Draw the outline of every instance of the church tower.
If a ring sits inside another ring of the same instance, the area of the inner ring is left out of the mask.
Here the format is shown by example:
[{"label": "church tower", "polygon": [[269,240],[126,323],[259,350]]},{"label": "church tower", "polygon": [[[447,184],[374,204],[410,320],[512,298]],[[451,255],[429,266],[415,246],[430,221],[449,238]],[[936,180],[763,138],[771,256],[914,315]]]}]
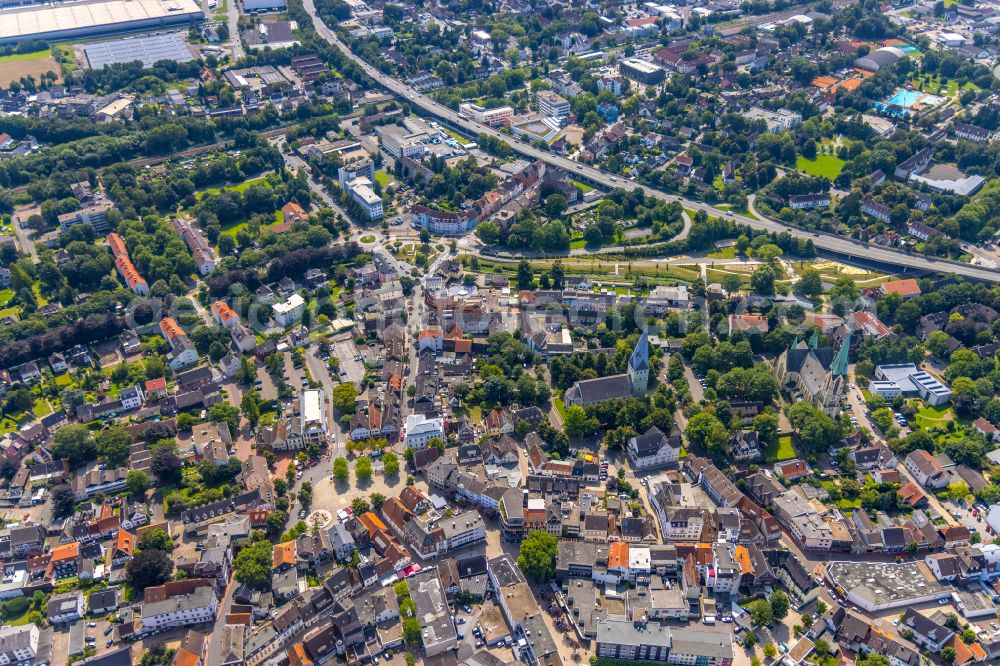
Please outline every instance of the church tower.
[{"label": "church tower", "polygon": [[627,373],[630,381],[633,396],[644,396],[647,390],[649,375],[649,358],[648,325],[643,330],[638,342],[629,360]]}]

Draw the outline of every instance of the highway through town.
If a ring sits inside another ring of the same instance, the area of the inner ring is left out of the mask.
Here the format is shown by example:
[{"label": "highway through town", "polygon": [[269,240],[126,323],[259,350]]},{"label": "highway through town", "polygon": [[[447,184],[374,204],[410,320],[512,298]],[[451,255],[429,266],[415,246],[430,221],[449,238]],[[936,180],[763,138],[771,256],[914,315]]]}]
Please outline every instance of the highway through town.
[{"label": "highway through town", "polygon": [[959,275],[970,279],[996,283],[1000,281],[1000,270],[904,252],[833,234],[798,229],[770,219],[756,219],[721,210],[710,205],[666,193],[542,150],[530,144],[463,117],[453,110],[419,93],[404,83],[381,72],[356,55],[331,31],[317,14],[313,0],[304,0],[305,9],[312,19],[318,34],[358,64],[369,77],[388,90],[426,112],[472,136],[486,134],[503,141],[523,155],[563,169],[578,179],[609,189],[620,187],[640,187],[646,195],[667,201],[677,201],[691,211],[703,210],[714,217],[727,217],[752,228],[768,232],[787,232],[796,237],[811,240],[818,250],[836,254],[842,257],[897,267],[903,272],[910,270]]}]

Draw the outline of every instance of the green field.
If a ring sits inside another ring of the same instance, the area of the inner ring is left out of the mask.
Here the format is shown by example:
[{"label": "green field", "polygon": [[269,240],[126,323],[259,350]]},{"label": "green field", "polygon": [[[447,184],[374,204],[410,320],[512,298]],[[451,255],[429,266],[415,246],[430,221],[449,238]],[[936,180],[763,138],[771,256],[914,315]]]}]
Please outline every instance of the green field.
[{"label": "green field", "polygon": [[588,192],[594,189],[594,188],[582,182],[573,180],[574,186],[577,186],[584,193]]},{"label": "green field", "polygon": [[4,56],[0,56],[0,62],[27,61],[31,61],[40,60],[51,56],[51,51],[47,49],[28,53],[17,53]]},{"label": "green field", "polygon": [[727,246],[729,247],[720,248],[708,254],[708,257],[719,259],[731,259],[735,258],[737,254],[735,246]]},{"label": "green field", "polygon": [[391,177],[384,171],[377,171],[375,174],[375,180],[380,186],[384,188],[388,186],[391,181]]},{"label": "green field", "polygon": [[266,180],[265,176],[253,179],[249,180],[230,186],[207,188],[196,193],[196,195],[199,199],[205,196],[218,194],[224,191],[230,191],[243,192],[252,185],[261,184]]},{"label": "green field", "polygon": [[833,180],[839,175],[845,164],[845,161],[833,155],[817,155],[815,159],[810,160],[799,154],[796,160],[796,168],[812,176],[823,177]]},{"label": "green field", "polygon": [[935,407],[923,406],[918,409],[914,419],[917,425],[922,428],[946,427],[948,422],[954,420],[955,416],[952,407]]},{"label": "green field", "polygon": [[793,459],[796,455],[791,435],[786,435],[778,438],[776,442],[770,445],[765,451],[765,457],[767,461],[776,461],[778,462]]}]

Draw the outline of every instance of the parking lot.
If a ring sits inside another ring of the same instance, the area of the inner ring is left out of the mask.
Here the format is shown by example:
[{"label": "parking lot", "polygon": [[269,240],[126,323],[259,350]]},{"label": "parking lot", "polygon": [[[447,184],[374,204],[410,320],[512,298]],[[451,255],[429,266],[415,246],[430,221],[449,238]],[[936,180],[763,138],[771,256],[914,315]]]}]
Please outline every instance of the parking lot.
[{"label": "parking lot", "polygon": [[363,360],[361,359],[353,338],[348,335],[339,338],[334,341],[332,350],[332,354],[338,358],[340,365],[340,372],[345,374],[340,374],[339,379],[342,381],[347,381],[359,383],[364,379],[365,371]]}]

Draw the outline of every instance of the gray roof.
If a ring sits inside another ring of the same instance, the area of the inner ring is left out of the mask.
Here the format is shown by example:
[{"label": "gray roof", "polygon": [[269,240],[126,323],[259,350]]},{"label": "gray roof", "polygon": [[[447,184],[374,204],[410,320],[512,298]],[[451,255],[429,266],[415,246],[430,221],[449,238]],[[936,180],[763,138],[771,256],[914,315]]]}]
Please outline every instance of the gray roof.
[{"label": "gray roof", "polygon": [[628,375],[621,374],[581,381],[577,382],[570,390],[576,393],[584,404],[588,404],[618,398],[628,397],[631,393],[631,384]]}]

